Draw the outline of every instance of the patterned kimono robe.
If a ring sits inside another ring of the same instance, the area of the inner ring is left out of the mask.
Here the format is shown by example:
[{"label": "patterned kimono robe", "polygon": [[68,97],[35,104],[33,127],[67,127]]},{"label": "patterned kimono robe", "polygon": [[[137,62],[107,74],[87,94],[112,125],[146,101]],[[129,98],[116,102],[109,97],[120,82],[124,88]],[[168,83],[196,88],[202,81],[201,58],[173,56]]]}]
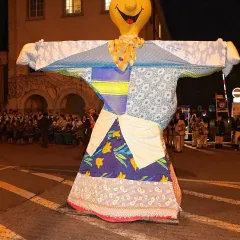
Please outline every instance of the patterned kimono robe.
[{"label": "patterned kimono robe", "polygon": [[207,75],[226,67],[226,43],[220,40],[216,42],[182,42],[148,41],[141,49],[137,49],[137,60],[132,67],[123,72],[116,68],[109,53],[106,41],[49,42],[40,41],[39,43],[26,45],[19,56],[18,64],[28,65],[37,70],[54,71],[62,74],[84,79],[95,91],[104,102],[104,106],[93,130],[89,144],[69,196],[68,201],[74,208],[94,214],[108,221],[133,221],[142,219],[153,220],[171,219],[176,220],[181,209],[181,192],[171,163],[168,157],[163,137],[163,131],[169,123],[176,109],[177,104],[176,89],[178,78],[186,76],[197,77]]}]

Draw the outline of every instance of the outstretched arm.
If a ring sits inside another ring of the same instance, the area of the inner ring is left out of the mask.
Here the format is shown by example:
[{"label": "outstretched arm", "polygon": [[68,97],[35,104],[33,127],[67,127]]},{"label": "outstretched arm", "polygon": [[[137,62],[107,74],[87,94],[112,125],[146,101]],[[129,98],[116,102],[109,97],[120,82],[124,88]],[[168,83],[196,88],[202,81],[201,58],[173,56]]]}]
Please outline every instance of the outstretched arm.
[{"label": "outstretched arm", "polygon": [[226,59],[224,67],[220,67],[216,66],[217,67],[212,66],[208,67],[198,67],[190,66],[185,68],[181,68],[181,77],[190,77],[195,78],[207,76],[212,74],[215,72],[221,71],[221,69],[226,77],[231,71],[234,65],[238,64],[240,62],[240,58],[238,52],[236,48],[232,42],[227,42],[226,45],[225,59]]}]

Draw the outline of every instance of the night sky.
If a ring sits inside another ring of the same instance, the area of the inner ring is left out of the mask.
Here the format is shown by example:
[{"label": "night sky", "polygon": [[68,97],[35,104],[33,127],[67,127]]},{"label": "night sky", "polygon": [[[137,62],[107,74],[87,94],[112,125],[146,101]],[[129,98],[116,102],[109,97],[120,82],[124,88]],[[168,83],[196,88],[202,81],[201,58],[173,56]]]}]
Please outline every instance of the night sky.
[{"label": "night sky", "polygon": [[[165,17],[173,40],[217,40],[219,37],[226,41],[233,41],[240,53],[240,0],[229,0],[225,1],[213,0],[160,0],[161,4],[164,10]],[[223,89],[221,73],[217,73],[215,74],[204,78],[196,79],[185,78],[180,80],[178,86],[178,91],[179,104],[191,105],[192,107],[196,107],[198,105],[202,105],[206,109],[212,102],[214,103],[213,99],[216,93],[223,94]],[[226,79],[227,83],[228,97],[232,98],[231,92],[236,86],[240,87],[240,63]],[[220,4],[221,2],[225,2],[225,4]]]},{"label": "night sky", "polygon": [[8,14],[7,7],[7,0],[0,0],[0,51],[4,51],[7,50],[8,46],[8,33],[7,28],[8,30],[8,25],[7,12]]},{"label": "night sky", "polygon": [[[240,52],[240,0],[229,0],[225,1],[213,0],[159,0],[163,8],[167,23],[173,40],[214,40],[221,38],[226,41],[232,40]],[[223,94],[223,89],[221,73],[217,73],[208,77],[197,79],[192,79],[186,78],[179,81],[177,92],[179,100],[179,104],[195,106],[200,105],[206,108],[212,103],[215,93]],[[7,0],[0,0],[0,51],[7,50],[8,35],[7,32]],[[231,99],[231,92],[234,87],[240,87],[240,63],[227,78],[227,83],[228,95]],[[221,2],[225,2],[225,4],[218,4]]]}]

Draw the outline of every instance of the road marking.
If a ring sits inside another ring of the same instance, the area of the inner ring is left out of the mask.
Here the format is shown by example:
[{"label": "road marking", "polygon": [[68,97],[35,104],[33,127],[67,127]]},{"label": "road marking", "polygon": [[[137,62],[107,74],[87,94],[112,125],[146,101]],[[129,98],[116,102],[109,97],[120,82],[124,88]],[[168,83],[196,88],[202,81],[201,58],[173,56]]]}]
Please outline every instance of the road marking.
[{"label": "road marking", "polygon": [[[101,220],[96,219],[84,216],[82,217],[74,215],[66,214],[67,215],[97,227],[105,230],[133,240],[159,240],[159,238],[150,238],[146,235],[133,230],[119,229],[113,229],[109,228],[109,224],[107,224]],[[45,207],[52,210],[59,212],[60,205],[56,203],[35,195],[35,194],[19,188],[10,184],[0,181],[0,187],[16,194],[24,197],[35,203]],[[240,225],[232,224],[225,222],[217,220],[184,212],[182,215],[183,217],[194,221],[213,226],[231,231],[240,232]],[[71,181],[66,180],[65,183],[73,184]],[[22,237],[17,239],[23,239]],[[208,195],[204,195],[204,197],[206,196]]]},{"label": "road marking", "polygon": [[32,170],[44,171],[48,171],[61,172],[62,172],[77,173],[78,171],[79,170],[75,170],[61,169],[53,169],[49,168],[51,169],[45,168],[36,168],[32,167],[34,168],[30,167],[26,167],[24,168],[28,168]]},{"label": "road marking", "polygon": [[8,240],[6,239],[11,240],[9,239],[16,240],[26,240],[26,239],[19,235],[9,229],[2,225],[0,225],[0,239],[3,240]]},{"label": "road marking", "polygon": [[222,181],[205,180],[193,179],[177,178],[179,179],[177,180],[183,181],[196,182],[205,183],[209,183],[213,184],[211,183],[218,184],[240,184],[240,182],[236,182]]},{"label": "road marking", "polygon": [[209,155],[213,155],[216,153],[214,152],[209,151],[202,149],[196,149],[196,148],[185,144],[184,146],[193,150],[202,152]]},{"label": "road marking", "polygon": [[[110,229],[108,225],[105,225],[103,221],[101,220],[96,219],[84,218],[80,217],[78,219],[89,224],[97,227],[124,237],[126,237],[132,240],[159,240],[159,238],[149,238],[147,235],[138,233],[137,231],[128,230],[124,229]],[[18,195],[22,196],[31,201],[47,208],[59,212],[61,212],[56,209],[60,208],[60,205],[54,202],[45,199],[41,197],[29,192],[12,185],[2,182],[0,182],[0,187],[1,187]],[[77,217],[69,214],[65,214],[73,218]],[[72,184],[71,183],[70,180],[68,183]],[[24,238],[19,238],[22,239]]]},{"label": "road marking", "polygon": [[212,195],[200,193],[192,191],[187,190],[183,190],[183,194],[184,192],[185,194],[198,197],[203,198],[209,199],[217,201],[224,202],[230,204],[236,205],[240,205],[240,201],[232,199],[225,198]]},{"label": "road marking", "polygon": [[27,199],[30,199],[35,196],[35,194],[27,191],[23,189],[19,188],[15,186],[2,181],[0,181],[0,188],[4,189],[11,192],[23,197]]},{"label": "road marking", "polygon": [[213,183],[211,184],[223,187],[227,187],[231,188],[240,189],[240,185],[237,185],[225,183]]},{"label": "road marking", "polygon": [[66,179],[53,175],[44,173],[36,173],[32,172],[29,170],[21,169],[20,171],[22,172],[29,173],[29,174],[38,176],[44,178],[59,182],[60,183],[71,186],[73,185],[73,181],[68,180],[64,180]]},{"label": "road marking", "polygon": [[60,204],[58,204],[54,202],[50,201],[40,197],[41,196],[36,196],[31,199],[29,200],[31,201],[45,207],[50,209],[55,210],[60,207]]},{"label": "road marking", "polygon": [[180,178],[177,180],[181,181],[190,182],[200,183],[204,183],[218,186],[225,187],[240,189],[240,182],[230,182],[214,181],[204,180],[184,179]]},{"label": "road marking", "polygon": [[229,222],[225,222],[218,220],[212,219],[207,217],[196,215],[190,213],[184,212],[182,212],[181,215],[181,217],[200,223],[201,223],[212,226],[223,229],[231,231],[238,232],[240,233],[240,225],[228,223]]},{"label": "road marking", "polygon": [[44,173],[32,173],[30,174],[34,175],[48,179],[55,181],[60,182],[64,181],[64,178],[59,177],[52,175]]},{"label": "road marking", "polygon": [[12,168],[15,168],[12,166],[5,166],[7,167],[0,168],[0,171]]},{"label": "road marking", "polygon": [[106,222],[100,219],[96,219],[92,217],[84,216],[80,216],[72,215],[67,213],[65,215],[70,216],[68,217],[74,218],[78,220],[86,223],[104,230],[108,232],[110,232],[132,240],[161,240],[161,238],[159,238],[151,237],[143,233],[139,233],[139,231],[132,230],[124,228],[112,228],[109,226],[109,222]]},{"label": "road marking", "polygon": [[69,186],[73,186],[73,184],[74,182],[69,180],[65,180],[61,183]]},{"label": "road marking", "polygon": [[[47,171],[62,172],[77,173],[78,171],[79,170],[62,169],[42,168],[38,168],[26,166],[21,166],[18,165],[14,166],[9,166],[9,168],[20,168],[18,167],[27,168],[33,170],[43,171]],[[0,167],[5,167],[5,165],[0,165]],[[30,170],[25,170],[26,172]]]},{"label": "road marking", "polygon": [[56,203],[45,199],[40,197],[33,193],[17,187],[13,185],[9,184],[5,182],[0,181],[0,188],[4,189],[22,197],[43,206],[47,207],[47,208],[55,210],[60,207],[60,205]]}]

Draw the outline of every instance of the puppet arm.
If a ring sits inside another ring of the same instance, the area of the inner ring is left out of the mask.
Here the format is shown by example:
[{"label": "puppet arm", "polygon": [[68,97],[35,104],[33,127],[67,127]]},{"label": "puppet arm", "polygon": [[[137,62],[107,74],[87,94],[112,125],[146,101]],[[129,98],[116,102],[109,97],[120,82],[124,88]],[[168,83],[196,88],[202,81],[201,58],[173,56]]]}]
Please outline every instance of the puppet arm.
[{"label": "puppet arm", "polygon": [[232,42],[227,42],[226,45],[225,60],[226,58],[225,65],[226,66],[209,66],[205,67],[197,66],[198,67],[191,66],[183,68],[181,68],[181,77],[190,77],[195,78],[207,76],[219,71],[223,71],[224,75],[227,76],[231,71],[234,65],[236,65],[240,62],[240,58],[238,52],[236,48]]}]

